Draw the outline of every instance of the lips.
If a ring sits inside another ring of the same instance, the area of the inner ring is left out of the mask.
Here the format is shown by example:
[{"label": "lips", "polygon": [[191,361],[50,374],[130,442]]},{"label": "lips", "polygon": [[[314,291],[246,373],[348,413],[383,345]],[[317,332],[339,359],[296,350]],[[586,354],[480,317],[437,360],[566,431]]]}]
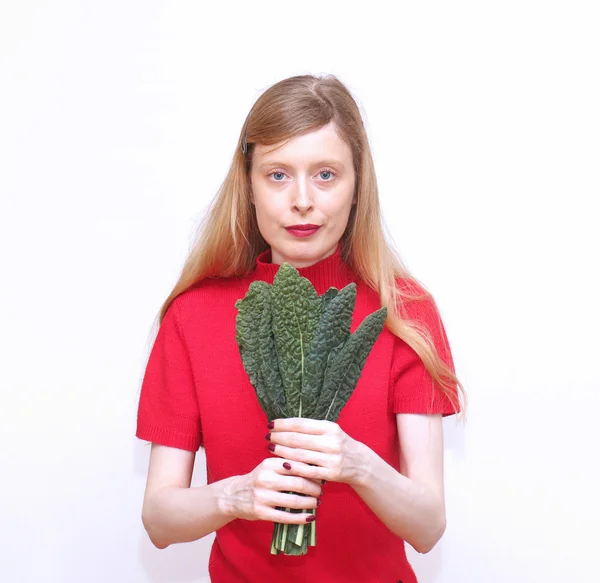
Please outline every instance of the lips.
[{"label": "lips", "polygon": [[319,225],[309,224],[303,224],[299,225],[293,225],[285,228],[289,229],[287,230],[304,231],[315,230],[319,228]]},{"label": "lips", "polygon": [[302,225],[298,225],[285,228],[292,236],[297,237],[306,238],[311,236],[317,232],[320,227],[319,225],[311,225],[306,224]]}]

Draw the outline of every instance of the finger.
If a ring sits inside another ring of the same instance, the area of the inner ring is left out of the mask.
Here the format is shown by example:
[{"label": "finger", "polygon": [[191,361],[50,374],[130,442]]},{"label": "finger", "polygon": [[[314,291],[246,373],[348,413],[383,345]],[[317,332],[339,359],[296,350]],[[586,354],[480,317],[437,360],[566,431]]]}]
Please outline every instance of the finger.
[{"label": "finger", "polygon": [[295,448],[292,448],[271,443],[268,446],[269,451],[278,456],[290,460],[323,467],[328,467],[329,458],[327,454],[321,452]]},{"label": "finger", "polygon": [[314,466],[299,462],[287,460],[282,463],[283,470],[291,475],[305,478],[319,485],[321,485],[329,479],[327,467]]},{"label": "finger", "polygon": [[[290,472],[291,466],[291,460],[283,460],[280,458],[270,457],[265,459],[266,465],[267,468],[281,475],[287,476],[292,475],[299,475],[295,472]],[[314,483],[320,487],[323,483],[323,479],[313,479],[307,476],[302,476],[306,479]],[[296,464],[296,468],[301,464],[298,462],[293,462]]]},{"label": "finger", "polygon": [[272,490],[264,490],[261,500],[263,504],[273,507],[279,507],[295,509],[301,509],[306,510],[315,508],[319,505],[318,498],[313,496],[301,496],[290,493],[280,492]]},{"label": "finger", "polygon": [[299,513],[287,512],[283,510],[278,510],[269,506],[263,506],[260,519],[283,524],[305,524],[312,521],[307,519],[310,517],[316,516],[316,514],[310,513]]},{"label": "finger", "polygon": [[337,453],[339,449],[334,441],[327,436],[322,434],[318,435],[301,433],[289,431],[281,431],[267,434],[265,437],[270,442],[288,447],[300,449],[304,449],[326,453]]},{"label": "finger", "polygon": [[292,475],[280,476],[276,490],[281,492],[292,493],[305,496],[309,496],[317,498],[323,495],[323,486],[321,483],[291,474]]},{"label": "finger", "polygon": [[[281,475],[277,475],[276,479],[270,480],[263,480],[263,487],[273,491],[288,492],[292,492],[314,497],[316,498],[321,496],[323,490],[321,484],[298,476],[290,475],[285,475],[282,473]],[[282,468],[282,472],[286,472],[286,470]]]},{"label": "finger", "polygon": [[277,419],[269,423],[268,427],[272,432],[287,431],[293,431],[301,433],[316,434],[314,435],[324,434],[330,431],[335,423],[329,421],[306,418],[290,417],[292,418],[285,418]]}]

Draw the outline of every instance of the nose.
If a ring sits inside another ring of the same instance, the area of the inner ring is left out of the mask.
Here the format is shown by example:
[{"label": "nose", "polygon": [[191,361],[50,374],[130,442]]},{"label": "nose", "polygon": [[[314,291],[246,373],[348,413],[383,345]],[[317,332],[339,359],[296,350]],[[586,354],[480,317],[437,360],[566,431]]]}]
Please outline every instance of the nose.
[{"label": "nose", "polygon": [[300,179],[296,181],[295,187],[292,190],[292,203],[295,208],[302,212],[305,212],[311,208],[313,203],[311,191],[306,179]]}]

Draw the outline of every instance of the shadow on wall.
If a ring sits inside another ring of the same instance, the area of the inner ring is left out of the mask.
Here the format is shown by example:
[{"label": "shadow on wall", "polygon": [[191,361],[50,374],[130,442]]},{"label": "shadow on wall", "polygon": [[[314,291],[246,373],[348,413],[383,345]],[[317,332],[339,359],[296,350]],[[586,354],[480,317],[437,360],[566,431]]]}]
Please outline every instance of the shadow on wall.
[{"label": "shadow on wall", "polygon": [[[150,541],[141,521],[141,511],[143,496],[143,489],[140,494],[140,509],[138,554],[140,563],[145,573],[145,580],[151,583],[211,583],[208,574],[208,564],[210,552],[215,535],[211,534],[197,541],[172,545],[165,549],[157,549]],[[145,486],[150,450],[150,446],[138,440],[134,452],[134,466],[136,476],[143,476]],[[206,483],[206,468],[204,451],[200,450],[197,454],[191,486],[198,486]]]},{"label": "shadow on wall", "polygon": [[[407,557],[416,573],[419,583],[442,583],[447,580],[447,572],[444,571],[444,548],[445,534],[438,544],[428,553],[424,555],[418,553],[407,544]],[[444,449],[446,456],[451,451],[453,458],[462,464],[465,454],[465,427],[456,420],[457,416],[449,416],[443,420],[444,432]],[[450,530],[453,525],[449,525]]]},{"label": "shadow on wall", "polygon": [[445,452],[451,451],[454,457],[460,461],[464,461],[465,451],[465,428],[462,422],[457,422],[457,415],[452,415],[443,419],[444,437],[444,448]]}]

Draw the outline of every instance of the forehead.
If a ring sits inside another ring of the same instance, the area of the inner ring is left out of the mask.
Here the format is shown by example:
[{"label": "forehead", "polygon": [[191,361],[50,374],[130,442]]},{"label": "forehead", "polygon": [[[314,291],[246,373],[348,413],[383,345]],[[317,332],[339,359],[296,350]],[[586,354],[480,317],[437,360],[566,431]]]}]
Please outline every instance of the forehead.
[{"label": "forehead", "polygon": [[289,163],[293,162],[300,163],[326,158],[336,158],[343,162],[351,159],[352,153],[348,144],[339,137],[334,125],[330,123],[317,130],[300,135],[274,145],[255,144],[253,157],[256,164],[260,165],[273,160]]}]

